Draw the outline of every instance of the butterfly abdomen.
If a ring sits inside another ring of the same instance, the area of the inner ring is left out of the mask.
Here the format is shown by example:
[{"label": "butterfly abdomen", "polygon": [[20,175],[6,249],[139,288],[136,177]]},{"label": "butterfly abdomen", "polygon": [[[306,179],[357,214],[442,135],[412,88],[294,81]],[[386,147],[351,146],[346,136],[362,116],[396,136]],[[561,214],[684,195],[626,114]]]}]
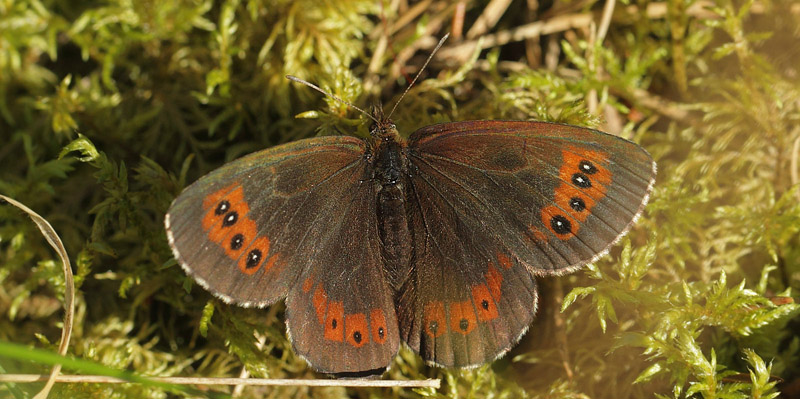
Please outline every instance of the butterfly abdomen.
[{"label": "butterfly abdomen", "polygon": [[375,152],[373,167],[373,182],[376,188],[377,213],[376,214],[380,237],[385,271],[393,288],[398,289],[402,284],[406,276],[411,255],[411,238],[406,216],[405,182],[407,162],[403,152],[404,143],[392,126],[387,129],[373,141],[373,148]]}]

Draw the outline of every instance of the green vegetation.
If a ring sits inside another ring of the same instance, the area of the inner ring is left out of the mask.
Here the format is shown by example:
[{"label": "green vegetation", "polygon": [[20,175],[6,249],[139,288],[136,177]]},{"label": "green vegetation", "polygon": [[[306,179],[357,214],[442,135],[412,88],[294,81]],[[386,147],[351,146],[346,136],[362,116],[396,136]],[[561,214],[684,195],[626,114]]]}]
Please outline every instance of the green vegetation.
[{"label": "green vegetation", "polygon": [[[800,391],[800,307],[791,300],[800,288],[800,49],[800,6],[793,0],[686,0],[617,2],[606,33],[602,21],[604,2],[567,0],[552,2],[515,2],[467,39],[453,35],[393,116],[404,135],[432,122],[486,118],[549,120],[600,128],[640,142],[659,162],[658,180],[649,205],[634,230],[603,259],[575,275],[544,280],[540,314],[523,341],[509,355],[490,365],[467,371],[432,369],[404,348],[387,375],[396,379],[442,378],[442,389],[246,388],[242,397],[394,397],[699,398],[771,398]],[[393,105],[434,44],[459,21],[456,3],[432,0],[423,5],[375,0],[105,1],[0,0],[0,192],[27,205],[53,224],[72,259],[76,286],[76,315],[69,356],[145,376],[239,376],[243,367],[254,377],[322,379],[293,354],[285,334],[282,303],[261,311],[223,305],[188,278],[174,261],[161,223],[167,207],[184,186],[225,162],[260,149],[312,135],[367,134],[364,116],[284,77],[287,73],[309,80],[362,107],[378,100]],[[0,218],[0,340],[57,352],[65,284],[58,258],[24,213],[2,204]],[[197,397],[197,391],[172,391],[149,385],[55,384],[51,398]],[[50,367],[35,356],[24,362],[0,351],[0,373],[47,373]],[[550,22],[544,36],[520,33],[526,39],[504,43],[499,34],[536,21]],[[0,384],[0,397],[31,398],[42,384]],[[465,1],[464,32],[474,26],[487,6]],[[487,48],[474,51],[472,36]]]}]

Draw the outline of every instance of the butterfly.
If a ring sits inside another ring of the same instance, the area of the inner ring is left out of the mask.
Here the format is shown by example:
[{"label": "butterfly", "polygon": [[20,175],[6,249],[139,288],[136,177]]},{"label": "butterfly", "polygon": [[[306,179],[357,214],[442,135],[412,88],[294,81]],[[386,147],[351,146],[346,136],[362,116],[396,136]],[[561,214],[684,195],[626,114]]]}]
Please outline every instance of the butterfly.
[{"label": "butterfly", "polygon": [[288,76],[358,110],[373,120],[369,138],[332,136],[304,139],[256,152],[220,167],[191,184],[174,200],[165,217],[166,236],[179,265],[203,287],[227,303],[248,307],[264,307],[285,299],[287,332],[295,352],[320,372],[346,377],[376,375],[387,369],[403,342],[428,362],[443,367],[473,367],[497,359],[515,345],[526,332],[537,310],[537,277],[568,274],[599,258],[630,229],[644,209],[655,181],[656,165],[651,156],[638,144],[592,129],[548,122],[487,120],[444,123],[423,127],[404,139],[391,119],[377,106],[369,114],[308,82]]},{"label": "butterfly", "polygon": [[372,114],[375,121],[367,140],[346,136],[308,138],[257,152],[220,167],[186,188],[174,201],[164,219],[169,243],[181,267],[206,289],[227,303],[260,308],[285,299],[287,329],[294,351],[320,372],[347,375],[377,374],[388,367],[403,341],[429,363],[449,367],[472,367],[503,356],[525,333],[537,310],[537,276],[563,275],[597,259],[628,231],[643,210],[655,180],[656,164],[644,149],[630,141],[592,129],[546,122],[486,120],[444,123],[423,127],[404,140],[391,120],[377,107]]}]

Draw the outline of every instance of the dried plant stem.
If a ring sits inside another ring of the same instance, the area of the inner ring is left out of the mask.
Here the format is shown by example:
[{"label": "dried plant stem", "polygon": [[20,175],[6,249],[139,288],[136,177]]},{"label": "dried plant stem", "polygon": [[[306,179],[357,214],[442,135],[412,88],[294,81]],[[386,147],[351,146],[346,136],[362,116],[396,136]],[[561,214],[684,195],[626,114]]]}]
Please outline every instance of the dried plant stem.
[{"label": "dried plant stem", "polygon": [[466,36],[469,39],[475,39],[484,34],[492,27],[494,27],[510,5],[512,0],[493,0],[487,5],[486,5],[482,13],[469,30]]},{"label": "dried plant stem", "polygon": [[[601,68],[596,66],[594,52],[594,44],[596,40],[597,29],[594,23],[591,23],[589,31],[589,44],[586,51],[585,57],[587,60],[589,67],[589,71],[594,70],[595,79],[599,81],[601,78]],[[586,96],[587,109],[589,113],[596,114],[598,106],[597,92],[595,88],[589,90]]]},{"label": "dried plant stem", "polygon": [[602,43],[608,31],[611,21],[616,3],[616,0],[607,0],[604,6],[602,17],[598,28],[597,39],[598,42]]},{"label": "dried plant stem", "polygon": [[554,279],[552,297],[554,302],[553,309],[553,318],[555,329],[556,329],[555,334],[558,345],[558,348],[564,370],[568,380],[572,381],[574,375],[569,357],[569,346],[565,324],[561,311],[564,295],[561,279]]},{"label": "dried plant stem", "polygon": [[[526,56],[528,64],[531,68],[536,68],[541,65],[542,51],[541,45],[537,39],[527,39],[525,42]],[[526,22],[530,23],[538,19],[539,0],[526,0],[527,4],[527,15]]]},{"label": "dried plant stem", "polygon": [[[791,157],[790,171],[791,177],[791,181],[792,185],[796,185],[800,180],[798,166],[798,157],[800,157],[800,136],[794,140],[792,152]],[[797,193],[798,200],[800,200],[800,190]]]},{"label": "dried plant stem", "polygon": [[[73,325],[75,307],[74,303],[75,291],[73,275],[69,258],[65,248],[61,240],[48,221],[43,218],[35,212],[24,205],[6,196],[0,195],[0,202],[5,201],[25,212],[34,222],[50,245],[57,253],[61,261],[64,274],[65,281],[64,304],[65,312],[60,344],[57,353],[63,356],[67,353]],[[53,384],[57,381],[61,368],[61,364],[57,364],[52,367],[49,377],[44,375],[42,381],[46,381],[46,385],[33,397],[36,399],[44,399],[48,396]]]},{"label": "dried plant stem", "polygon": [[[389,387],[412,388],[433,388],[438,389],[442,383],[439,379],[416,380],[389,380],[341,379],[272,379],[250,378],[224,378],[202,377],[148,377],[148,380],[164,383],[179,385],[220,385],[277,386],[342,387]],[[103,383],[112,384],[131,383],[131,381],[114,377],[95,375],[60,375],[55,378],[55,382],[64,383]],[[0,376],[0,382],[30,383],[46,381],[49,375],[31,374],[5,374]]]},{"label": "dried plant stem", "polygon": [[460,41],[463,36],[463,32],[466,9],[466,5],[467,5],[465,0],[460,0],[457,4],[453,16],[451,26],[451,35],[455,41]]},{"label": "dried plant stem", "polygon": [[[235,398],[240,396],[247,385],[245,384],[239,384],[234,387],[231,396]],[[256,347],[260,352],[263,348],[266,340],[266,336],[262,335],[258,335],[256,345],[255,343]],[[246,367],[243,366],[241,370],[238,378],[243,380],[247,380],[250,376],[249,372]]]},{"label": "dried plant stem", "polygon": [[[602,44],[609,28],[616,2],[615,0],[606,0],[603,11],[600,24],[595,33],[594,29],[590,37],[590,44],[587,51],[588,51],[587,58],[592,66],[596,75],[595,78],[599,81],[603,71],[602,66],[596,65],[596,58],[594,52],[595,44],[603,45]],[[598,110],[598,104],[597,91],[593,87],[588,94],[588,104],[589,112],[596,114]]]},{"label": "dried plant stem", "polygon": [[[633,97],[632,99],[645,107],[654,111],[673,120],[687,122],[693,124],[699,122],[691,115],[689,111],[681,107],[679,103],[673,102],[642,89],[635,89],[630,93]],[[624,96],[626,93],[615,93]]]},{"label": "dried plant stem", "polygon": [[[483,35],[483,48],[489,48],[503,45],[512,42],[526,40],[553,33],[588,27],[596,17],[593,13],[574,13],[537,21],[508,30],[501,31],[493,34]],[[446,58],[457,58],[459,54],[470,53],[469,49],[475,46],[477,40],[470,40],[457,45],[446,48],[440,52],[440,56]],[[706,1],[700,1],[691,5],[686,11],[688,15],[707,19],[712,18],[717,19],[718,15],[705,9],[713,3]],[[667,14],[667,3],[649,3],[645,10],[645,15],[651,19],[664,18]],[[639,6],[632,5],[624,8],[627,14],[633,15],[641,12]],[[609,23],[613,15],[609,14]],[[605,8],[602,14],[607,14]]]},{"label": "dried plant stem", "polygon": [[[573,14],[551,18],[545,21],[537,21],[517,28],[483,36],[483,47],[486,48],[494,47],[506,44],[510,42],[519,41],[544,35],[576,28],[588,26],[593,17],[593,13],[583,13],[579,14]],[[440,51],[440,56],[444,58],[459,58],[460,55],[472,53],[471,49],[477,44],[477,40],[470,40],[458,45],[446,48]]]},{"label": "dried plant stem", "polygon": [[[426,10],[431,11],[431,16],[423,31],[415,41],[404,48],[397,54],[396,60],[391,69],[390,74],[390,80],[396,79],[400,74],[400,68],[407,64],[408,60],[420,49],[431,49],[438,43],[439,38],[434,36],[447,22],[455,11],[458,3],[453,3],[441,9],[435,10]],[[410,29],[407,33],[414,34]],[[434,6],[440,6],[437,2]]]}]

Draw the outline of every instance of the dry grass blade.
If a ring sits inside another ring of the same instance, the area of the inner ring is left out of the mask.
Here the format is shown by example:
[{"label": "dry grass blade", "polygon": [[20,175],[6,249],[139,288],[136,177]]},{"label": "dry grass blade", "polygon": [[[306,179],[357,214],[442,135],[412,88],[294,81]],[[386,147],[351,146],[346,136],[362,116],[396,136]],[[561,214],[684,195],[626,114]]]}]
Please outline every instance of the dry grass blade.
[{"label": "dry grass blade", "polygon": [[[196,377],[148,377],[150,381],[179,385],[234,385],[257,386],[297,386],[320,387],[389,387],[412,388],[440,388],[441,383],[440,379],[412,380],[378,380],[356,379],[351,380],[343,379],[274,379],[252,378],[218,378]],[[99,383],[114,384],[131,383],[130,380],[107,376],[95,375],[60,375],[55,377],[54,381],[61,383]],[[50,378],[46,375],[30,374],[6,374],[0,376],[0,382],[10,382],[25,383],[40,382]]]},{"label": "dry grass blade", "polygon": [[[62,356],[66,354],[70,339],[73,324],[74,310],[74,284],[72,271],[70,262],[66,251],[61,240],[48,221],[43,218],[35,212],[24,205],[4,195],[0,195],[0,200],[7,202],[28,214],[42,233],[50,245],[54,248],[62,262],[62,266],[65,278],[65,285],[64,300],[65,314],[60,343],[58,353]],[[54,365],[44,387],[34,398],[37,399],[43,399],[47,397],[61,370],[61,365]]]}]

